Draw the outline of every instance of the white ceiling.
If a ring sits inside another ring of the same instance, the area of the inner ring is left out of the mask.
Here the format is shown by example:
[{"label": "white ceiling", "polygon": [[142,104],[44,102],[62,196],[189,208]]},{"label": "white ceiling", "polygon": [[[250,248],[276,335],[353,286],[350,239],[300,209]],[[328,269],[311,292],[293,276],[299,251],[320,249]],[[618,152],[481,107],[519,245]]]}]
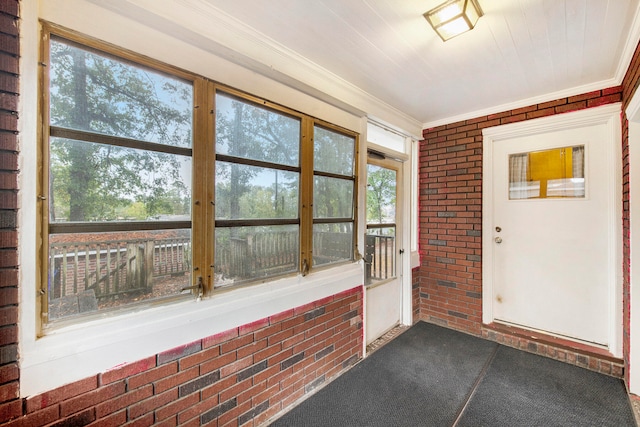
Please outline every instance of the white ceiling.
[{"label": "white ceiling", "polygon": [[[485,14],[472,31],[443,43],[421,15],[442,0],[111,0],[109,8],[152,26],[161,27],[190,42],[209,45],[208,49],[231,60],[311,93],[318,91],[335,98],[335,103],[359,104],[343,93],[350,91],[382,108],[390,108],[424,127],[595,90],[620,84],[639,38],[638,8],[640,0],[479,0]],[[361,105],[354,105],[375,116],[375,111],[368,110]],[[333,87],[322,84],[331,80],[338,86]],[[93,0],[103,6],[108,2]]]}]

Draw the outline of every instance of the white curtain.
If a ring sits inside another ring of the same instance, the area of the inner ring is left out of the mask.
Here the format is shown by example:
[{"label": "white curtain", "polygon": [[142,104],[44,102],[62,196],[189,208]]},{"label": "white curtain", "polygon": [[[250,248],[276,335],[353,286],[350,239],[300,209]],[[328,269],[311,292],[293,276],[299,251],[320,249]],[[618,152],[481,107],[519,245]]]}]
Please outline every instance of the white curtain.
[{"label": "white curtain", "polygon": [[584,178],[584,146],[573,147],[572,156],[572,163],[573,167],[572,168],[573,178]]},{"label": "white curtain", "polygon": [[509,199],[525,199],[529,197],[528,190],[527,174],[528,170],[528,153],[522,154],[513,154],[509,156]]},{"label": "white curtain", "polygon": [[585,197],[585,186],[584,159],[585,151],[584,146],[577,146],[573,147],[572,156],[572,170],[573,176],[571,181],[573,182],[573,194],[569,197]]}]

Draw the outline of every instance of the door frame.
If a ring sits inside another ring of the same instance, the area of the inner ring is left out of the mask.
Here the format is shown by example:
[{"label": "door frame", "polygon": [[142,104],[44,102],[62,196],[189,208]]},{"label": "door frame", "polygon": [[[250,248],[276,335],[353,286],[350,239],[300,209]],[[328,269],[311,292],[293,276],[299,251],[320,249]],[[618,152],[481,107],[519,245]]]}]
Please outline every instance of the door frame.
[{"label": "door frame", "polygon": [[[640,272],[640,224],[640,166],[640,92],[636,91],[629,102],[625,112],[628,122],[629,177],[629,243],[630,247],[629,298],[629,334],[628,387],[630,393],[640,396]],[[633,185],[632,180],[639,183]]]},{"label": "door frame", "polygon": [[483,231],[482,240],[482,324],[491,324],[495,320],[493,310],[494,253],[495,247],[493,243],[494,212],[493,201],[493,146],[496,141],[526,136],[538,135],[568,129],[597,125],[605,125],[608,138],[608,148],[606,161],[607,173],[607,187],[616,191],[609,191],[607,199],[608,223],[608,249],[609,257],[607,265],[608,289],[608,351],[615,357],[622,357],[623,318],[622,283],[622,176],[621,127],[620,117],[621,103],[616,103],[587,109],[483,129],[482,227]]},{"label": "door frame", "polygon": [[[403,301],[405,300],[404,291],[404,276],[403,272],[405,256],[400,254],[401,249],[406,255],[404,233],[404,203],[405,195],[403,192],[405,161],[388,156],[380,152],[380,154],[384,158],[367,158],[366,166],[367,166],[366,182],[368,182],[368,166],[372,165],[395,171],[396,175],[395,218],[394,217],[395,229],[394,256],[395,278],[383,280],[382,282],[369,285],[364,284],[365,302],[365,310],[364,315],[366,328],[364,332],[365,344],[368,345],[369,323],[369,292],[388,285],[392,282],[396,282],[399,289],[398,314],[397,323],[389,329],[403,323]],[[365,216],[364,237],[367,233],[366,212]],[[381,336],[385,334],[388,330],[382,332]],[[372,342],[379,337],[374,337],[371,341]],[[365,193],[369,190],[365,187]]]},{"label": "door frame", "polygon": [[[397,227],[396,234],[402,240],[402,244],[396,246],[396,252],[404,248],[404,254],[398,257],[397,271],[401,285],[400,325],[411,325],[413,321],[412,279],[411,228],[412,220],[411,195],[414,190],[412,183],[412,157],[408,154],[395,151],[374,143],[368,142],[364,151],[372,150],[388,158],[400,162],[402,180],[397,182],[397,191],[401,201],[397,201]],[[360,170],[365,171],[359,181],[361,207],[366,205],[366,186],[367,182],[366,169],[368,162],[368,154],[360,156]],[[366,216],[365,209],[359,209],[359,240],[364,244],[364,235],[366,231]],[[364,282],[364,260],[360,260],[363,266],[363,318],[366,319],[367,313],[367,294]],[[411,138],[405,136],[405,144],[411,146]],[[367,321],[363,325],[363,337],[366,337]],[[365,339],[363,339],[363,355],[367,355]],[[359,249],[364,254],[364,246]]]}]

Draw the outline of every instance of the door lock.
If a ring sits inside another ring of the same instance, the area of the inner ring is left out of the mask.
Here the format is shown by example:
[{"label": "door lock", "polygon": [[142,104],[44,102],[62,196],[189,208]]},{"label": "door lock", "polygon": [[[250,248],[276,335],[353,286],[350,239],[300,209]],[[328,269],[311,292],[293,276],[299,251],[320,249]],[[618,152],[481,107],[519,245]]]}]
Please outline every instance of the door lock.
[{"label": "door lock", "polygon": [[502,243],[502,239],[501,237],[497,237],[494,239],[495,243],[499,244]]}]

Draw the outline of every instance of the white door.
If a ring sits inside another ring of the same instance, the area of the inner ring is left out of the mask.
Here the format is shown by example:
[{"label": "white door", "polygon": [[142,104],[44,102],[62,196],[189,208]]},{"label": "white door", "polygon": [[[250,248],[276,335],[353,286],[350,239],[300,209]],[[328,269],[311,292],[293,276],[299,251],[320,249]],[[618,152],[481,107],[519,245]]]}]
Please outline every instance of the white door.
[{"label": "white door", "polygon": [[615,148],[620,140],[613,140],[609,124],[586,125],[518,137],[492,140],[492,172],[490,193],[492,198],[491,224],[484,223],[484,249],[492,261],[489,272],[492,282],[486,287],[491,293],[483,296],[486,308],[491,307],[492,320],[608,347],[611,339],[614,303],[616,286],[616,241],[615,194],[622,190],[615,186]]},{"label": "white door", "polygon": [[397,220],[401,217],[398,207],[401,206],[397,184],[402,181],[400,177],[402,163],[390,159],[381,160],[369,159],[367,170],[367,229],[365,239],[365,255],[366,317],[366,344],[369,344],[389,330],[400,323],[402,295],[402,286],[399,271],[401,267],[399,251],[402,246],[399,239],[402,235],[401,225]]}]

